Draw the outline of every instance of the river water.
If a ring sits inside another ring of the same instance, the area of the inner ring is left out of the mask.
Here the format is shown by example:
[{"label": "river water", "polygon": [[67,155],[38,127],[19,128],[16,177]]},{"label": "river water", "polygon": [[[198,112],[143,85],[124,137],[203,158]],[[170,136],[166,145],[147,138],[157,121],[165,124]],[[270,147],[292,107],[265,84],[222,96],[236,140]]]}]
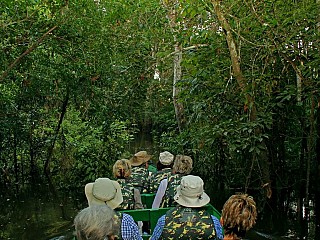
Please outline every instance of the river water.
[{"label": "river water", "polygon": [[[24,189],[23,193],[16,191],[18,186],[8,186],[8,189],[1,189],[0,209],[1,213],[0,218],[0,239],[23,240],[63,240],[68,240],[73,238],[73,219],[77,212],[87,206],[83,188],[70,192],[60,192],[52,189],[45,181],[35,186],[19,186],[20,189]],[[290,231],[287,232],[285,237],[276,236],[276,234],[264,234],[264,229],[255,229],[258,231],[252,231],[250,239],[272,239],[276,240],[283,239],[299,239],[290,235]],[[152,148],[152,144],[150,139],[140,139],[140,140],[129,146],[130,150],[134,152],[145,149],[149,152],[158,152],[158,150]],[[257,225],[263,226],[263,222]]]},{"label": "river water", "polygon": [[[83,188],[76,192],[71,193],[59,192],[53,193],[48,185],[39,185],[26,189],[24,193],[18,195],[4,196],[1,197],[0,207],[1,211],[0,224],[0,239],[23,240],[71,240],[73,237],[73,219],[77,212],[87,206],[87,203],[84,195]],[[275,240],[286,239],[299,239],[292,236],[281,237],[269,234],[265,234],[263,229],[256,229],[249,234],[249,239],[262,240],[271,239]]]}]

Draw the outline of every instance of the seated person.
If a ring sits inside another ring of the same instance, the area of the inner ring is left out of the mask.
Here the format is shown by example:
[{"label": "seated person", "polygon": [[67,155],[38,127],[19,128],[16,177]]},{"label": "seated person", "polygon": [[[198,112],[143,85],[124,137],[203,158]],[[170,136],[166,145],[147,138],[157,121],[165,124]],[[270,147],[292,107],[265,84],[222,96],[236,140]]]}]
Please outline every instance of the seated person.
[{"label": "seated person", "polygon": [[112,208],[105,204],[101,205],[94,205],[86,208],[80,211],[76,216],[74,220],[75,230],[77,240],[89,240],[120,239],[119,236],[121,236],[121,239],[128,240],[140,240],[142,239],[138,232],[138,230],[133,219],[130,215],[123,213],[123,214],[115,212]]},{"label": "seated person", "polygon": [[191,158],[191,157],[184,155],[177,155],[174,161],[172,172],[172,173],[168,175],[167,179],[164,179],[161,181],[155,197],[151,208],[167,207],[176,205],[173,198],[176,192],[176,189],[179,185],[181,181],[182,177],[190,173],[192,169],[192,166],[193,162]]},{"label": "seated person", "polygon": [[107,205],[113,209],[115,209],[123,202],[123,198],[120,184],[116,181],[111,180],[108,178],[97,178],[94,183],[89,183],[85,185],[85,193],[88,203],[89,207],[95,205]]},{"label": "seated person", "polygon": [[224,229],[225,236],[223,240],[236,240],[244,238],[247,231],[253,227],[256,222],[257,214],[256,205],[255,201],[251,197],[246,194],[237,194],[231,196],[224,204],[220,221]]},{"label": "seated person", "polygon": [[149,193],[156,193],[159,185],[161,181],[162,180],[166,178],[167,178],[168,174],[172,172],[173,161],[174,159],[174,155],[167,151],[163,152],[161,152],[159,156],[159,160],[157,163],[157,172],[151,173],[150,179],[149,182]]},{"label": "seated person", "polygon": [[218,219],[205,210],[203,207],[210,202],[210,198],[204,191],[204,185],[203,181],[200,177],[191,175],[183,176],[179,187],[178,185],[176,196],[174,198],[178,205],[174,208],[170,209],[166,214],[159,218],[156,226],[150,239],[152,240],[163,239],[209,239],[222,240],[223,238],[222,227]]},{"label": "seated person", "polygon": [[[107,205],[113,209],[116,210],[120,210],[119,207],[123,201],[123,198],[120,184],[116,181],[111,180],[108,178],[98,178],[94,183],[90,183],[86,184],[84,191],[87,198],[89,207],[99,205]],[[142,222],[138,222],[138,227],[136,223],[131,227],[136,231],[137,231],[139,236],[141,236],[139,234],[142,234]],[[136,238],[139,239],[141,238]]]},{"label": "seated person", "polygon": [[145,151],[140,151],[136,153],[135,153],[133,157],[132,158],[128,160],[132,167],[131,174],[131,181],[135,188],[139,189],[140,193],[147,193],[148,191],[148,177],[149,179],[148,162],[152,156],[150,155]]},{"label": "seated person", "polygon": [[120,159],[122,160],[117,160],[113,166],[113,174],[116,179],[116,181],[120,184],[123,198],[123,202],[121,203],[117,209],[141,209],[143,208],[141,200],[141,196],[139,190],[134,187],[130,180],[131,172],[131,166],[127,159]]}]

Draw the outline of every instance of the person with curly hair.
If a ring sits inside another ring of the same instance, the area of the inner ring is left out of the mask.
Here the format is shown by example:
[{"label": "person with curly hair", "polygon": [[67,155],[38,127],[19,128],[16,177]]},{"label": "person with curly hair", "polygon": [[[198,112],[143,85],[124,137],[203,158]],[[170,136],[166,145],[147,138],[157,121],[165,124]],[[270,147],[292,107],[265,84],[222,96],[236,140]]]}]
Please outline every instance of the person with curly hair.
[{"label": "person with curly hair", "polygon": [[[98,178],[93,182],[85,185],[85,193],[89,207],[80,212],[78,217],[75,221],[76,230],[78,229],[82,238],[78,238],[78,240],[92,240],[113,239],[142,240],[141,233],[138,226],[130,215],[117,211],[123,200],[123,198],[120,184],[116,181],[106,178]],[[107,230],[104,226],[105,224],[111,226],[113,221],[117,222],[118,230],[117,232]],[[105,238],[98,238],[101,234],[105,234]],[[98,229],[102,227],[102,231]],[[109,218],[110,223],[107,222]]]},{"label": "person with curly hair", "polygon": [[248,230],[249,230],[255,225],[257,217],[257,213],[256,204],[252,197],[247,194],[235,194],[230,197],[225,203],[223,207],[220,222],[224,229],[224,240],[238,240],[244,238]]},{"label": "person with curly hair", "polygon": [[193,165],[193,161],[191,157],[184,155],[177,155],[174,161],[173,166],[172,173],[168,174],[167,178],[163,179],[160,183],[156,194],[152,205],[152,208],[159,208],[159,207],[163,208],[173,206],[177,205],[176,204],[175,200],[174,202],[174,197],[176,193],[176,189],[180,184],[182,177],[188,175],[192,170]]},{"label": "person with curly hair", "polygon": [[127,159],[119,159],[121,160],[117,160],[113,166],[113,174],[117,182],[120,184],[123,198],[123,202],[119,205],[117,209],[142,209],[143,207],[141,199],[141,195],[139,189],[135,188],[131,181],[130,180],[131,174],[131,170],[132,168],[130,162],[129,163]]}]

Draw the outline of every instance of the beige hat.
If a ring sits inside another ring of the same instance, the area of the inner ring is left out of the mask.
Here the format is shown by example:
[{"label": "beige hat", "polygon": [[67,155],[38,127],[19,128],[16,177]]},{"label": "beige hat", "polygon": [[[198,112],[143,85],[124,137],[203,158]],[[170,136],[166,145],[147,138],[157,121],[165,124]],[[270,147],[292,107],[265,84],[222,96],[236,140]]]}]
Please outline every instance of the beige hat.
[{"label": "beige hat", "polygon": [[97,178],[94,183],[90,183],[86,184],[85,189],[85,194],[87,198],[89,206],[96,205],[107,205],[113,209],[117,208],[123,201],[123,199],[120,184],[116,181],[111,180],[108,178]]},{"label": "beige hat", "polygon": [[161,152],[159,156],[159,162],[162,164],[167,166],[172,164],[172,163],[174,159],[174,155],[167,151],[163,152]]},{"label": "beige hat", "polygon": [[149,161],[152,156],[153,155],[149,155],[146,151],[140,151],[136,153],[129,161],[130,162],[132,166],[138,166],[148,161]]},{"label": "beige hat", "polygon": [[192,175],[188,175],[183,177],[182,177],[181,181],[180,186],[177,187],[177,192],[175,196],[174,195],[174,200],[179,204],[186,207],[201,207],[209,203],[210,201],[210,197],[205,193],[203,188],[204,184],[202,179],[200,177]]}]

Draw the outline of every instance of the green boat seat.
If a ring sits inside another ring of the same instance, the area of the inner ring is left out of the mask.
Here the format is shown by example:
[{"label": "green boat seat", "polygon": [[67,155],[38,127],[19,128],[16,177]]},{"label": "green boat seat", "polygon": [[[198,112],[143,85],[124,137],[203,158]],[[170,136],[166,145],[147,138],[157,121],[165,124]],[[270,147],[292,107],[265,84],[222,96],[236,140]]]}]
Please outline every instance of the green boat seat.
[{"label": "green boat seat", "polygon": [[141,200],[144,207],[145,208],[152,208],[152,204],[155,197],[155,194],[153,193],[149,194],[151,193],[142,193],[141,196]]}]

